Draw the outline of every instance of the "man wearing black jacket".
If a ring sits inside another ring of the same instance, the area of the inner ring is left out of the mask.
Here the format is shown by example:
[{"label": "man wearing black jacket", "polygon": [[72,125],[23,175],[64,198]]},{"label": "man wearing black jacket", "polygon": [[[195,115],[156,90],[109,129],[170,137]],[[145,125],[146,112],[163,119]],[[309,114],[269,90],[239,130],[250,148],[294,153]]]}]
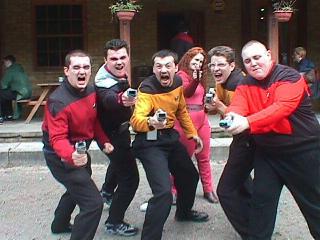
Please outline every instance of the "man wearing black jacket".
[{"label": "man wearing black jacket", "polygon": [[[248,235],[249,214],[249,210],[252,192],[252,180],[250,174],[253,168],[253,159],[255,147],[252,136],[247,132],[233,136],[233,140],[230,146],[228,159],[218,183],[217,192],[222,207],[229,220],[238,233],[244,238]],[[223,117],[227,108],[230,104],[237,86],[244,78],[245,74],[240,69],[235,67],[235,53],[233,49],[227,46],[218,46],[211,49],[208,53],[210,61],[209,67],[216,83],[216,94],[211,104],[205,104],[210,113],[218,113]]]},{"label": "man wearing black jacket", "polygon": [[114,147],[114,151],[109,155],[110,161],[110,166],[114,175],[118,187],[113,195],[109,211],[109,216],[105,223],[106,233],[125,236],[131,236],[137,234],[138,230],[137,228],[123,221],[125,213],[135,194],[139,181],[139,175],[135,159],[130,146],[131,142],[131,138],[129,130],[129,120],[132,114],[131,107],[135,104],[136,98],[128,96],[129,84],[127,78],[127,70],[129,59],[128,52],[128,46],[125,41],[118,39],[112,39],[105,44],[104,52],[105,64],[99,70],[95,78],[95,84],[98,97],[98,116],[104,131],[109,136]]}]

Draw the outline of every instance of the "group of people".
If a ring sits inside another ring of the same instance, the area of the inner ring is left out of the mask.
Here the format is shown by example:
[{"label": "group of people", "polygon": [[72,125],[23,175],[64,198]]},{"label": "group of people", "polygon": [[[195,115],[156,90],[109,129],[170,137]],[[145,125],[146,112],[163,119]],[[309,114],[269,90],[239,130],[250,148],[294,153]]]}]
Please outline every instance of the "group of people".
[{"label": "group of people", "polygon": [[[123,236],[137,235],[138,228],[124,221],[125,213],[138,188],[139,180],[136,158],[140,160],[145,171],[152,193],[147,206],[141,237],[145,240],[161,240],[164,225],[170,213],[174,191],[176,198],[175,221],[205,222],[209,220],[209,214],[193,209],[197,185],[200,175],[204,197],[211,203],[220,202],[227,217],[242,239],[270,239],[274,228],[278,201],[283,185],[288,187],[304,215],[311,233],[315,239],[320,239],[320,209],[317,203],[320,198],[320,180],[319,176],[320,158],[320,126],[311,108],[310,93],[304,78],[292,68],[274,63],[269,50],[260,42],[250,41],[242,48],[242,59],[248,75],[236,66],[235,51],[229,46],[217,46],[206,53],[203,48],[195,47],[188,50],[178,62],[178,55],[170,50],[160,50],[152,56],[154,74],[144,80],[138,88],[136,96],[132,96],[126,69],[129,61],[128,46],[124,40],[112,39],[104,47],[104,63],[96,74],[93,87],[89,83],[91,72],[91,57],[81,50],[74,50],[66,55],[64,70],[66,81],[51,94],[47,102],[43,124],[43,151],[48,166],[53,175],[66,189],[56,209],[51,228],[53,233],[71,232],[71,239],[93,239],[100,220],[104,201],[110,204],[109,215],[105,223],[106,232]],[[217,187],[217,194],[212,180],[210,162],[210,139],[211,131],[207,114],[215,114],[231,119],[231,125],[225,130],[233,135],[229,156]],[[84,141],[87,149],[94,138],[110,161],[101,193],[91,178],[91,160],[88,152],[78,150],[78,143]],[[214,97],[208,101],[205,97],[209,86],[207,79],[210,72],[216,83]],[[71,215],[76,205],[80,208],[72,226],[70,223]],[[136,135],[131,147],[130,124]],[[198,172],[192,160],[193,155],[197,161]]]}]

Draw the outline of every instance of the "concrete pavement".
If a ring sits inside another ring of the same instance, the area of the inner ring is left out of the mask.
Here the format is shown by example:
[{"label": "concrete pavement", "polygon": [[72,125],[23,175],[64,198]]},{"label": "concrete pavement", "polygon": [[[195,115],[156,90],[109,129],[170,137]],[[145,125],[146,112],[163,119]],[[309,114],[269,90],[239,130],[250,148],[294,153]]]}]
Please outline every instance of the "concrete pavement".
[{"label": "concrete pavement", "polygon": [[[54,210],[60,197],[64,191],[62,185],[55,181],[47,167],[37,165],[30,167],[22,167],[0,168],[0,240],[66,240],[70,238],[70,234],[53,235],[50,231],[50,226],[53,216]],[[210,215],[210,220],[204,224],[194,223],[179,223],[174,220],[175,207],[173,206],[165,226],[163,234],[163,240],[240,240],[229,223],[222,210],[220,204],[209,204],[202,196],[201,184],[199,182],[196,196],[194,208],[198,210],[205,211]],[[277,223],[274,233],[273,240],[310,240],[312,239],[308,231],[306,223],[293,199],[286,189],[284,189],[279,205]],[[144,217],[144,213],[139,211],[140,204],[151,196],[150,189],[146,180],[145,174],[139,162],[140,183],[136,194],[125,216],[125,220],[141,229],[143,225]],[[95,240],[107,240],[127,239],[138,240],[141,236],[141,230],[137,236],[128,238],[108,235],[104,232],[104,222],[108,215],[107,207],[103,212],[101,220],[95,236]],[[104,164],[93,164],[93,178],[99,189],[102,183],[107,166]],[[224,165],[212,162],[212,172],[214,177],[215,183],[217,183]],[[76,209],[75,214],[79,211]]]},{"label": "concrete pavement", "polygon": [[[69,239],[70,234],[54,235],[50,233],[50,226],[55,208],[59,198],[64,191],[63,187],[55,181],[45,165],[41,149],[43,145],[40,141],[41,135],[41,121],[34,121],[27,125],[20,121],[6,123],[0,127],[0,240],[41,240],[45,239],[62,240]],[[201,186],[199,182],[195,204],[195,209],[208,212],[210,216],[210,221],[204,224],[186,223],[176,223],[173,218],[175,207],[173,207],[165,226],[163,240],[235,240],[239,239],[226,218],[219,204],[210,204],[203,199]],[[279,205],[276,229],[272,240],[311,240],[306,223],[301,214],[291,195],[284,189]],[[146,180],[145,174],[139,162],[140,184],[135,197],[126,214],[126,221],[134,224],[141,229],[145,214],[139,211],[140,204],[151,196],[150,189]],[[215,138],[212,142],[212,149],[213,157],[211,162],[213,175],[216,183],[217,183],[224,166],[231,138]],[[99,189],[101,186],[107,166],[105,158],[93,143],[90,150],[93,160],[93,177]],[[103,224],[109,213],[105,208],[95,239],[109,239],[114,240],[123,238],[115,236],[105,235]],[[140,239],[141,232],[136,236],[128,239]]]}]

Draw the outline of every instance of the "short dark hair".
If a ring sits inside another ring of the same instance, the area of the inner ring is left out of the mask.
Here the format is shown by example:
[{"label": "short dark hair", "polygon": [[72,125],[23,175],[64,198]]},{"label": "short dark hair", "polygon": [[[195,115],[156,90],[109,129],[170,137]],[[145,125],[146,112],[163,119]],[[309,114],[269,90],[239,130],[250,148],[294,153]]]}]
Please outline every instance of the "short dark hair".
[{"label": "short dark hair", "polygon": [[104,56],[107,57],[108,53],[108,51],[109,49],[117,51],[118,50],[122,48],[125,48],[128,54],[129,54],[129,47],[127,42],[123,40],[119,39],[113,39],[107,42],[106,43],[104,49]]},{"label": "short dark hair", "polygon": [[208,52],[209,60],[210,63],[212,56],[221,56],[225,57],[228,63],[236,62],[235,61],[235,51],[231,47],[225,46],[217,46],[213,48]]},{"label": "short dark hair", "polygon": [[16,58],[12,55],[8,55],[4,57],[3,60],[12,62],[13,63],[17,62],[16,61]]},{"label": "short dark hair", "polygon": [[65,67],[69,67],[69,66],[71,62],[71,57],[89,57],[90,61],[90,64],[92,64],[92,60],[90,55],[84,51],[79,49],[75,49],[77,50],[73,50],[68,53],[65,58]]},{"label": "short dark hair", "polygon": [[175,65],[176,64],[178,64],[178,55],[174,52],[170,50],[166,49],[162,49],[164,50],[161,50],[155,53],[152,57],[152,62],[154,63],[155,58],[158,57],[162,58],[166,57],[171,56],[173,57]]}]

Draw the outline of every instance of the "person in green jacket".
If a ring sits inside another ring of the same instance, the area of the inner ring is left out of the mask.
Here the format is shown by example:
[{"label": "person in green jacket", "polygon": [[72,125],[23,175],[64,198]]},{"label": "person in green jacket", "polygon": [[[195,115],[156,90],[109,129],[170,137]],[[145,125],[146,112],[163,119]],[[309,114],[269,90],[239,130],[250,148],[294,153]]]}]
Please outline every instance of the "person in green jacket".
[{"label": "person in green jacket", "polygon": [[[1,80],[0,97],[0,124],[3,124],[3,120],[13,120],[12,100],[18,100],[30,98],[32,93],[32,87],[28,77],[21,65],[16,63],[16,59],[13,55],[9,55],[5,57],[4,56],[3,60],[5,71],[3,76]],[[20,114],[18,113],[17,119]]]}]

